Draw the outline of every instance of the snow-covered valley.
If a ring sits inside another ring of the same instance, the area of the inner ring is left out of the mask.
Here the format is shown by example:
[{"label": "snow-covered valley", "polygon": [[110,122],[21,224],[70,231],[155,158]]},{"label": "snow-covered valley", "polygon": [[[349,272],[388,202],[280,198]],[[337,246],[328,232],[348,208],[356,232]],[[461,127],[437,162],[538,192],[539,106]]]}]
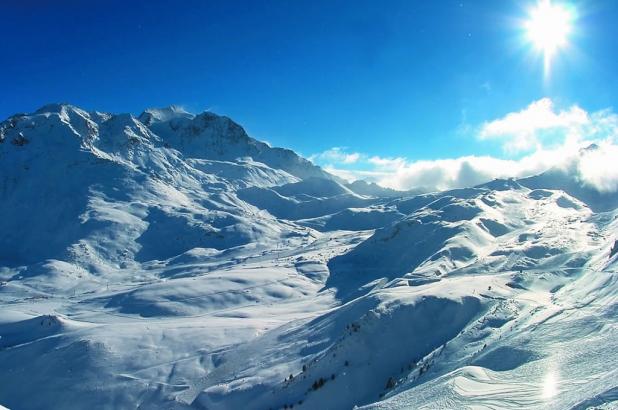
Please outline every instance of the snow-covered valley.
[{"label": "snow-covered valley", "polygon": [[0,124],[0,368],[0,405],[13,409],[86,408],[309,409],[450,409],[551,408],[556,409],[617,408],[618,396],[618,194],[587,187],[569,170],[556,169],[522,180],[495,180],[480,186],[422,195],[392,192],[371,184],[348,184],[292,152],[254,140],[233,120],[207,112],[195,116],[175,107],[147,110],[138,117],[85,111],[69,105],[47,105],[34,113],[13,116]]}]

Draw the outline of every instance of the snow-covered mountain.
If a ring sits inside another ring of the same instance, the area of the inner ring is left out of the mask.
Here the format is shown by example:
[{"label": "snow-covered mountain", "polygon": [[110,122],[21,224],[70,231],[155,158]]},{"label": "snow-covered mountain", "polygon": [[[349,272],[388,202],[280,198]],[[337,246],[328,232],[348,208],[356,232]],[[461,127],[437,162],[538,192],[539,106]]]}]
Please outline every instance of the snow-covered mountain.
[{"label": "snow-covered mountain", "polygon": [[363,182],[347,184],[292,152],[254,140],[233,120],[207,112],[195,116],[177,107],[147,110],[139,116],[90,112],[66,104],[46,106],[31,114],[15,115],[0,125],[0,404],[14,409],[83,408],[313,409],[386,408],[614,408],[618,403],[618,195],[584,183],[571,168],[556,169],[522,180],[495,180],[477,187],[417,195],[389,190]]},{"label": "snow-covered mountain", "polygon": [[243,129],[228,118],[206,113],[195,116],[178,109],[148,110],[137,118],[129,114],[115,115],[87,112],[69,105],[48,105],[30,115],[14,116],[0,126],[0,190],[2,198],[0,213],[12,216],[1,220],[0,229],[4,234],[0,239],[0,259],[10,266],[33,265],[52,258],[75,262],[89,270],[119,269],[133,262],[174,256],[197,247],[223,249],[258,242],[257,238],[269,239],[278,238],[288,229],[272,217],[256,218],[257,209],[238,199],[236,190],[249,187],[265,187],[297,182],[302,178],[332,178],[329,174],[288,150],[272,148],[247,136]]}]

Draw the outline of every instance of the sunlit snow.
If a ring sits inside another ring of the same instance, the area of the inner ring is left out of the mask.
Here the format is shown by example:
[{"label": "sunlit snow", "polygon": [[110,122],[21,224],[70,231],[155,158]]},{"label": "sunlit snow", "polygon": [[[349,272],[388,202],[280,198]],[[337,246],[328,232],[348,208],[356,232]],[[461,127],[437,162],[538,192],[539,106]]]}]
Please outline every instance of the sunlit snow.
[{"label": "sunlit snow", "polygon": [[599,191],[560,168],[522,180],[497,180],[475,187],[418,195],[392,192],[370,184],[346,184],[290,151],[271,147],[249,137],[236,122],[212,113],[190,114],[176,107],[148,110],[138,117],[91,112],[67,105],[49,105],[32,114],[15,116],[0,124],[0,358],[0,404],[13,409],[51,408],[300,409],[520,408],[561,409],[612,408],[618,404],[618,251],[618,195],[610,190]]}]

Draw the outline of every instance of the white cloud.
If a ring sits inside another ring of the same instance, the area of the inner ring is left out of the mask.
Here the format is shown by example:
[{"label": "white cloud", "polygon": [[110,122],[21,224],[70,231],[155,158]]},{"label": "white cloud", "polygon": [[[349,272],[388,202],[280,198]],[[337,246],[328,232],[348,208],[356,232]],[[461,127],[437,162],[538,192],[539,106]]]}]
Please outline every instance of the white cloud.
[{"label": "white cloud", "polygon": [[389,173],[375,170],[368,170],[348,169],[338,168],[333,165],[327,165],[322,168],[332,174],[340,177],[348,181],[353,181],[361,179],[370,181],[374,182],[378,182],[389,175]]},{"label": "white cloud", "polygon": [[531,175],[542,172],[552,166],[562,163],[564,159],[573,155],[562,150],[541,151],[518,160],[500,159],[488,156],[469,156],[452,159],[444,159],[408,162],[395,159],[372,157],[375,163],[381,164],[367,170],[354,170],[339,168],[332,166],[326,168],[327,171],[348,180],[367,179],[383,186],[401,190],[420,188],[428,190],[438,190],[474,186],[491,180],[495,178],[520,177]]},{"label": "white cloud", "polygon": [[504,141],[504,149],[509,152],[523,152],[542,148],[551,137],[565,138],[573,142],[579,141],[587,132],[592,122],[590,115],[585,111],[577,106],[572,106],[566,110],[557,111],[552,100],[547,97],[532,103],[521,111],[510,113],[503,117],[483,124],[478,135],[480,139],[499,139]]},{"label": "white cloud", "polygon": [[334,147],[319,154],[315,154],[309,157],[310,161],[321,163],[319,162],[335,163],[352,164],[357,162],[361,158],[361,154],[357,153],[347,153],[345,147]]},{"label": "white cloud", "polygon": [[391,170],[396,170],[400,168],[406,164],[406,160],[400,157],[394,158],[385,158],[374,156],[368,159],[369,163],[384,171]]},{"label": "white cloud", "polygon": [[585,183],[596,188],[602,192],[614,192],[618,190],[618,146],[610,143],[605,143],[598,149],[592,151],[588,151],[583,155],[579,159],[576,164],[579,177]]},{"label": "white cloud", "polygon": [[[482,125],[478,137],[482,140],[496,138],[504,140],[506,150],[531,150],[526,155],[517,159],[507,159],[488,156],[469,156],[457,158],[416,161],[409,161],[401,157],[387,158],[357,153],[348,153],[345,148],[335,148],[311,157],[313,161],[324,166],[326,170],[347,180],[366,179],[387,187],[403,190],[418,188],[430,190],[440,190],[473,186],[496,178],[523,177],[540,173],[552,167],[567,167],[575,172],[581,181],[603,191],[618,191],[618,147],[615,143],[618,132],[618,116],[609,110],[590,113],[576,106],[560,111],[556,110],[552,101],[547,98],[531,103],[527,108]],[[594,142],[601,148],[580,154],[580,150]]]}]

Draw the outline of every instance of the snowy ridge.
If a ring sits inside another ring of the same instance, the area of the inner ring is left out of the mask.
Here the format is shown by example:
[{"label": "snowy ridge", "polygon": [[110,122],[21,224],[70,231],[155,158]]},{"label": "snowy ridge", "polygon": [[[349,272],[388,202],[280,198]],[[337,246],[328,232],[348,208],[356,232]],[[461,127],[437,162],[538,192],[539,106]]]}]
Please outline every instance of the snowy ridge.
[{"label": "snowy ridge", "polygon": [[176,107],[147,110],[139,116],[90,112],[65,104],[55,104],[0,122],[0,315],[0,404],[10,408],[38,409],[47,408],[295,409],[507,408],[570,409],[613,408],[618,404],[618,212],[615,192],[600,192],[580,181],[572,169],[554,170],[523,180],[496,180],[476,187],[424,194],[394,192],[366,183],[346,184],[293,153],[252,139],[233,120],[208,112],[195,115]]}]

